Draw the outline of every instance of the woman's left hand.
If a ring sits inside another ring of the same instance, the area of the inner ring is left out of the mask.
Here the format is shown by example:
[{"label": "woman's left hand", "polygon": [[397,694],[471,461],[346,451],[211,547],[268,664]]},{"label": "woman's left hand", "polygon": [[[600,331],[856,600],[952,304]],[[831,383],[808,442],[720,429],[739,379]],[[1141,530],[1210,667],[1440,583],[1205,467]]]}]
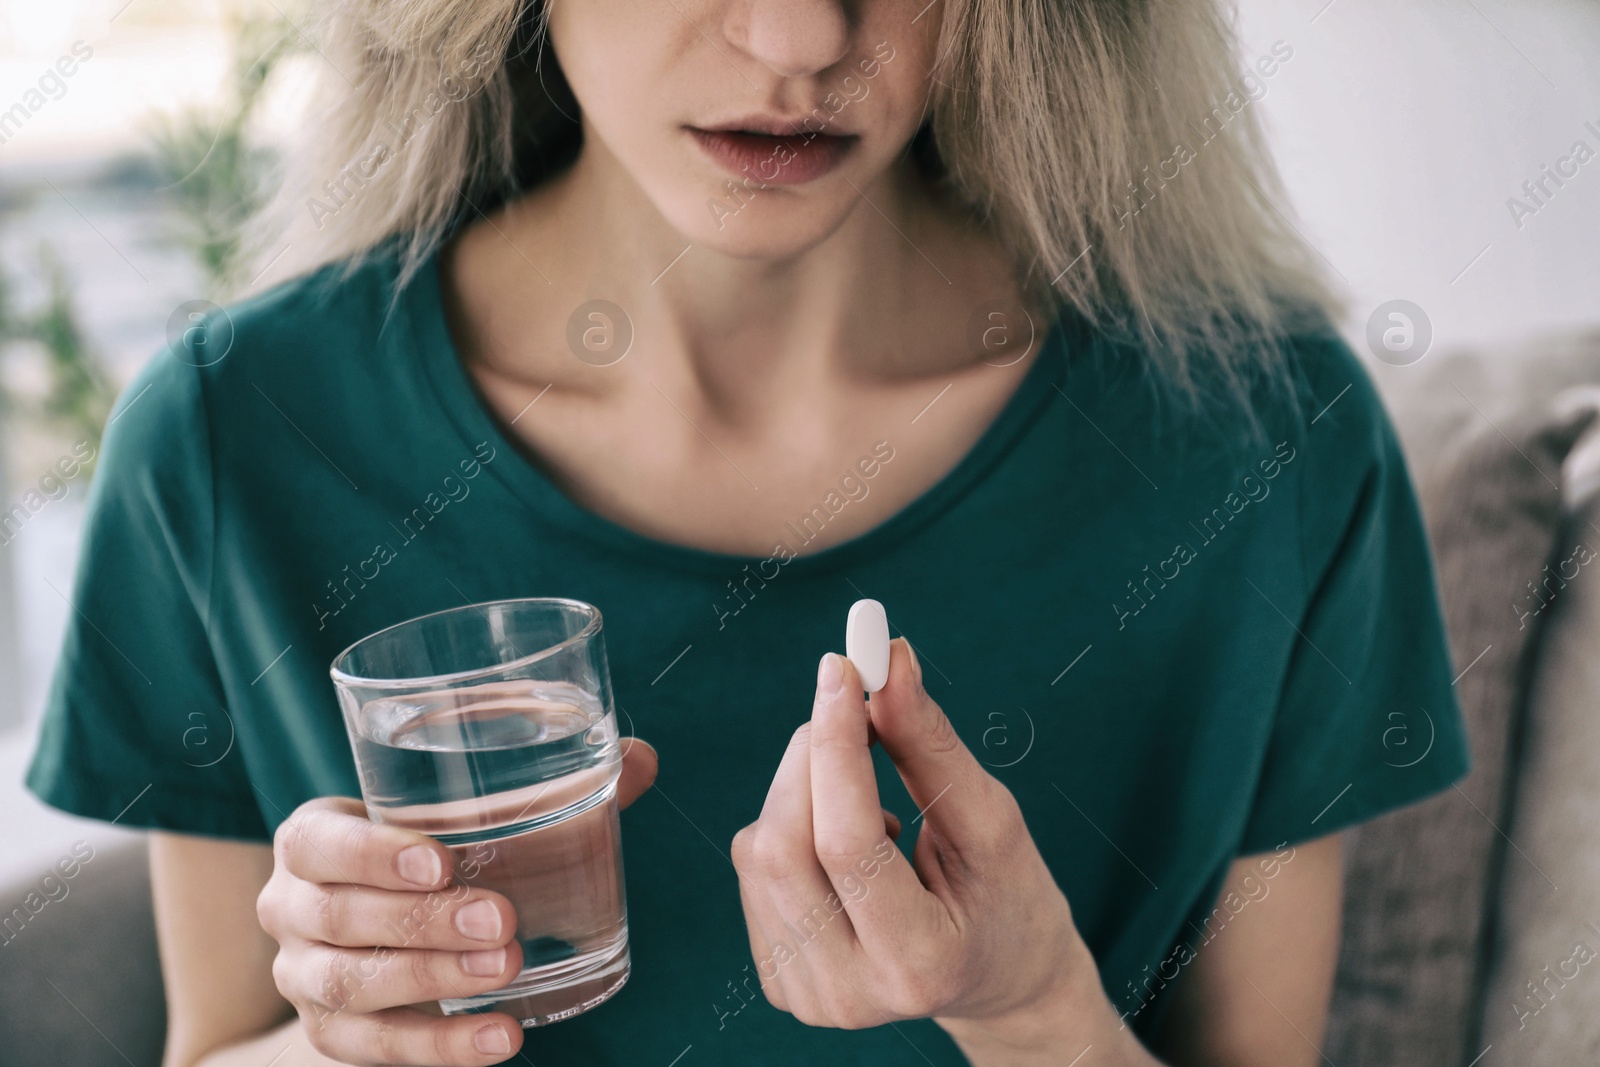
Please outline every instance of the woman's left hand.
[{"label": "woman's left hand", "polygon": [[[867,702],[853,664],[835,653],[822,658],[812,719],[796,731],[778,768],[759,818],[736,835],[732,848],[752,950],[764,991],[771,1004],[810,1025],[861,1028],[909,1018],[933,1017],[972,1055],[974,1044],[1037,1052],[1075,1041],[1069,1016],[1097,1030],[1110,1014],[1092,957],[1074,927],[1069,905],[1040,856],[1012,793],[981,766],[923,687],[920,668],[908,643],[899,638],[893,643],[888,683]],[[909,863],[886,831],[870,750],[874,735],[893,761],[925,823]]]}]

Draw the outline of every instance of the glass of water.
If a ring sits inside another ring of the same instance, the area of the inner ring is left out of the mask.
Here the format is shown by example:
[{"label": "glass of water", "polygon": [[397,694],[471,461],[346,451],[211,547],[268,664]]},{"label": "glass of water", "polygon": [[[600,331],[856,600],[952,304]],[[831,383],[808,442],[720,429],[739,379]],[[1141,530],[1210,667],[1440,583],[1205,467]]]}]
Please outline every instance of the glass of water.
[{"label": "glass of water", "polygon": [[456,880],[505,895],[516,910],[524,966],[512,985],[483,995],[440,1001],[445,1014],[504,1010],[530,1028],[577,1015],[606,1001],[625,983],[630,971],[617,796],[621,754],[598,609],[576,600],[539,597],[468,605],[412,619],[370,635],[338,655],[331,668],[371,820],[432,835],[456,857]]}]

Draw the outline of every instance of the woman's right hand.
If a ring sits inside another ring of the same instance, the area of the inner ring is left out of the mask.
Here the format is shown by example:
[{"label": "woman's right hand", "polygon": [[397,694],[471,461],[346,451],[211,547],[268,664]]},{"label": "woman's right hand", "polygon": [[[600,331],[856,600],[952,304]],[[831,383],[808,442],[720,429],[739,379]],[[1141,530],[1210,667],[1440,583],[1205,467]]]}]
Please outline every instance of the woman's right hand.
[{"label": "woman's right hand", "polygon": [[[423,834],[369,821],[363,803],[349,798],[318,798],[299,806],[275,833],[273,874],[256,902],[261,927],[279,943],[272,974],[280,994],[294,1006],[312,1045],[323,1055],[346,1064],[483,1065],[504,1062],[520,1048],[524,1037],[518,1021],[505,1013],[441,1016],[435,1000],[479,995],[508,984],[522,967],[515,912],[504,896],[455,881],[450,850]],[[619,804],[625,808],[655,781],[657,757],[650,745],[625,738],[623,765],[618,784]]]}]

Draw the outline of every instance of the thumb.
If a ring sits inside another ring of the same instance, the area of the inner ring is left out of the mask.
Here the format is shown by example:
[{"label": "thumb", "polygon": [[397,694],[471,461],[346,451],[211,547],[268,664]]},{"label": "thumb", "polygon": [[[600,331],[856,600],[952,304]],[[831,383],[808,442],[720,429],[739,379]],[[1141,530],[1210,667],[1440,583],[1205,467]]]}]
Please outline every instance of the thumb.
[{"label": "thumb", "polygon": [[652,746],[638,738],[624,736],[621,740],[622,758],[622,767],[617,786],[619,807],[626,808],[653,785],[658,771],[658,756]]},{"label": "thumb", "polygon": [[882,689],[870,696],[867,709],[879,743],[894,763],[919,812],[951,838],[964,839],[980,837],[986,824],[988,787],[992,779],[961,740],[945,713],[923,688],[920,666],[907,640],[898,637],[892,642],[888,680]]}]

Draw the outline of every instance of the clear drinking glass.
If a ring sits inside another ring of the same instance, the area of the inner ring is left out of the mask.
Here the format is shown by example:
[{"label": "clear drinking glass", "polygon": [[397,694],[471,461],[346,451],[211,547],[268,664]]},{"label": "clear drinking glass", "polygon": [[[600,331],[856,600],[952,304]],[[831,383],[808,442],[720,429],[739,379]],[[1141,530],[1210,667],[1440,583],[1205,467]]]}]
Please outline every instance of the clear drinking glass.
[{"label": "clear drinking glass", "polygon": [[599,610],[576,600],[537,597],[469,605],[412,619],[370,635],[338,655],[331,670],[352,745],[367,809],[372,820],[425,833],[445,844],[456,858],[456,880],[501,893],[516,909],[524,966],[513,984],[487,994],[439,1002],[446,1014],[498,1010],[517,1016],[525,1027],[544,1025],[592,1009],[620,990],[630,971],[616,786],[622,763]]}]

